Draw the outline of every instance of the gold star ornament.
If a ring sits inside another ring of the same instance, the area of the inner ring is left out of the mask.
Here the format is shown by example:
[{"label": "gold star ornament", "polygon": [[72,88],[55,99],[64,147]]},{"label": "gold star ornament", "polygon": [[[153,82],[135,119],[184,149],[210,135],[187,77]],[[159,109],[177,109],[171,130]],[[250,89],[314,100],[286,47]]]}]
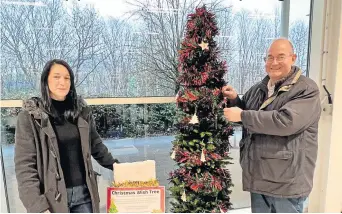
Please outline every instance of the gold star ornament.
[{"label": "gold star ornament", "polygon": [[210,48],[207,46],[210,44],[203,41],[198,45],[203,49],[201,50],[206,50]]}]

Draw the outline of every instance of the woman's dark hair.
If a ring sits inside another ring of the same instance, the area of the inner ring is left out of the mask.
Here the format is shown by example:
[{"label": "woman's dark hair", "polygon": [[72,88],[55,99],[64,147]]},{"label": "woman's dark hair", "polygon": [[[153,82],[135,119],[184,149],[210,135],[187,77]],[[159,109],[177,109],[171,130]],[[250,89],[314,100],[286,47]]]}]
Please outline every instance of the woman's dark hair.
[{"label": "woman's dark hair", "polygon": [[48,85],[48,77],[52,66],[56,64],[58,64],[63,66],[69,71],[71,85],[70,86],[70,90],[66,97],[66,109],[64,114],[64,118],[60,118],[62,119],[74,121],[75,123],[81,111],[81,108],[79,100],[78,102],[77,94],[74,82],[74,74],[71,68],[68,63],[60,59],[54,59],[47,62],[44,67],[43,70],[41,77],[41,95],[44,108],[52,117],[58,120],[59,116],[56,110],[54,109],[50,95],[50,91]]}]

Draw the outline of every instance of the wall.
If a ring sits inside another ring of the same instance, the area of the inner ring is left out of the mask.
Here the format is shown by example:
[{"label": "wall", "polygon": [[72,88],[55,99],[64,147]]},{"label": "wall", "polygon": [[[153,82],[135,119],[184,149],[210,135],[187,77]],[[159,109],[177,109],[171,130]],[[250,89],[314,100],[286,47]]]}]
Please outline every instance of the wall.
[{"label": "wall", "polygon": [[[337,99],[342,97],[342,30],[341,11],[342,1],[338,0],[330,0],[328,1],[314,0],[314,11],[311,46],[312,45],[311,55],[310,76],[319,84],[321,91],[322,104],[323,110],[321,120],[319,126],[319,150],[314,182],[314,188],[310,196],[309,208],[309,212],[341,212],[342,209],[340,199],[342,195],[342,167],[338,166],[342,161],[341,150],[342,152],[342,139],[340,134],[341,126],[338,118],[342,118],[342,99]],[[321,86],[325,84],[327,88],[333,96],[333,108],[327,104],[326,94]],[[320,8],[324,8],[323,12]]]}]

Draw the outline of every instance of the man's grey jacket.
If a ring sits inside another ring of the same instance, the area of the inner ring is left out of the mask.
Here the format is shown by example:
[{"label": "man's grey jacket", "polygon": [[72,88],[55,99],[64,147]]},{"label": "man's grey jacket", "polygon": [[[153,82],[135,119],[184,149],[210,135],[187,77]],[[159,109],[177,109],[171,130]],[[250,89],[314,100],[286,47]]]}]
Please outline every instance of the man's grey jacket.
[{"label": "man's grey jacket", "polygon": [[251,88],[241,99],[238,97],[234,100],[230,101],[229,106],[238,106],[244,110],[242,113],[243,135],[240,145],[240,161],[243,172],[243,190],[276,197],[296,198],[297,197],[308,196],[312,189],[314,172],[318,145],[317,140],[318,124],[321,112],[321,108],[319,94],[319,89],[314,81],[302,75],[300,68],[293,66],[290,76],[277,85],[274,94],[268,98],[268,91],[267,84],[269,80],[268,76],[262,81]]}]

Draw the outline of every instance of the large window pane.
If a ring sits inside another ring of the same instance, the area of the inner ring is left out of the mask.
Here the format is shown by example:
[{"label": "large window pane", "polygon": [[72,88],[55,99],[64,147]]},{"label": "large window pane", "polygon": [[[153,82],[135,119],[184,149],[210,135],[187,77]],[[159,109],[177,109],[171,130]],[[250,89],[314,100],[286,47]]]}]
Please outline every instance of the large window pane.
[{"label": "large window pane", "polygon": [[307,76],[309,71],[307,70],[308,62],[309,29],[310,19],[310,6],[311,0],[299,0],[294,4],[290,4],[290,19],[289,34],[289,38],[292,42],[294,46],[297,57],[297,65],[301,67],[303,71]]},{"label": "large window pane", "polygon": [[[51,58],[61,58],[70,63],[75,73],[78,92],[86,97],[130,97],[153,96],[174,96],[178,88],[176,80],[178,74],[177,67],[177,52],[183,35],[187,14],[194,12],[194,5],[199,4],[200,0],[187,0],[179,1],[167,0],[139,1],[132,0],[128,2],[124,0],[115,1],[115,5],[109,1],[66,1],[58,0],[50,1],[46,0],[34,6],[4,3],[1,4],[1,19],[6,21],[2,22],[1,63],[1,91],[2,99],[17,99],[38,94],[40,73],[44,64]],[[273,39],[280,36],[281,1],[273,0],[254,1],[250,0],[232,0],[220,1],[213,0],[204,2],[216,13],[220,34],[217,39],[221,52],[221,58],[227,61],[229,71],[226,77],[229,83],[233,85],[239,93],[243,93],[265,75],[263,59],[267,48]],[[301,0],[291,3],[289,36],[293,41],[298,57],[297,63],[306,71],[309,24],[309,18],[310,0]],[[113,12],[107,8],[116,8]]]},{"label": "large window pane", "polygon": [[[91,0],[71,1],[59,0],[23,1],[6,0],[0,2],[1,28],[0,59],[1,81],[1,99],[23,99],[39,95],[40,75],[45,63],[52,58],[61,58],[69,62],[75,73],[78,93],[87,98],[112,97],[124,97],[175,96],[177,89],[177,52],[183,37],[187,14],[192,13],[199,2],[206,3],[216,14],[220,35],[216,38],[222,59],[227,61],[228,72],[225,78],[240,94],[244,93],[254,84],[261,80],[265,75],[263,58],[271,41],[280,36],[281,12],[282,2],[277,0],[204,0],[151,0],[147,1],[127,0]],[[104,103],[100,106],[93,106],[97,129],[112,153],[123,162],[129,162],[151,159],[156,160],[157,176],[161,184],[168,187],[168,173],[176,166],[169,156],[172,141],[177,131],[174,126],[176,104],[156,104],[110,105]],[[19,108],[1,108],[1,141],[11,212],[26,212],[19,199],[13,161],[15,122]],[[291,1],[289,36],[298,55],[297,63],[306,73],[308,46],[310,0]],[[250,198],[248,193],[242,191],[241,176],[241,168],[239,162],[239,141],[241,137],[241,127],[236,127],[235,135],[231,137],[231,155],[233,164],[228,166],[231,172],[234,185],[231,197],[234,208],[250,207]],[[112,180],[112,172],[101,167],[94,160],[94,168],[103,175],[99,178],[101,205],[101,211],[105,212],[106,190]],[[167,210],[171,198],[167,190]]]},{"label": "large window pane", "polygon": [[[174,161],[170,157],[170,151],[172,147],[172,142],[176,133],[174,126],[175,112],[175,104],[148,104],[144,105],[118,105],[92,106],[98,131],[112,154],[122,162],[131,162],[147,160],[155,160],[156,164],[157,178],[162,186],[169,187],[168,177],[170,172],[174,169],[175,165]],[[19,198],[14,169],[14,136],[16,117],[19,109],[7,108],[2,108],[2,139],[1,139],[7,184],[11,212],[26,212]],[[231,143],[233,147],[231,150],[234,164],[229,166],[232,174],[235,187],[233,188],[232,199],[235,208],[244,207],[249,207],[249,198],[248,194],[241,191],[241,169],[237,161],[239,156],[238,142],[241,137],[241,132],[238,127],[235,134],[231,139]],[[99,181],[99,189],[101,201],[100,206],[102,212],[106,212],[106,199],[107,195],[106,190],[111,184],[113,177],[112,171],[102,167],[93,159],[94,170],[100,173]],[[169,203],[171,199],[169,191],[166,191],[166,209],[171,208]]]}]

